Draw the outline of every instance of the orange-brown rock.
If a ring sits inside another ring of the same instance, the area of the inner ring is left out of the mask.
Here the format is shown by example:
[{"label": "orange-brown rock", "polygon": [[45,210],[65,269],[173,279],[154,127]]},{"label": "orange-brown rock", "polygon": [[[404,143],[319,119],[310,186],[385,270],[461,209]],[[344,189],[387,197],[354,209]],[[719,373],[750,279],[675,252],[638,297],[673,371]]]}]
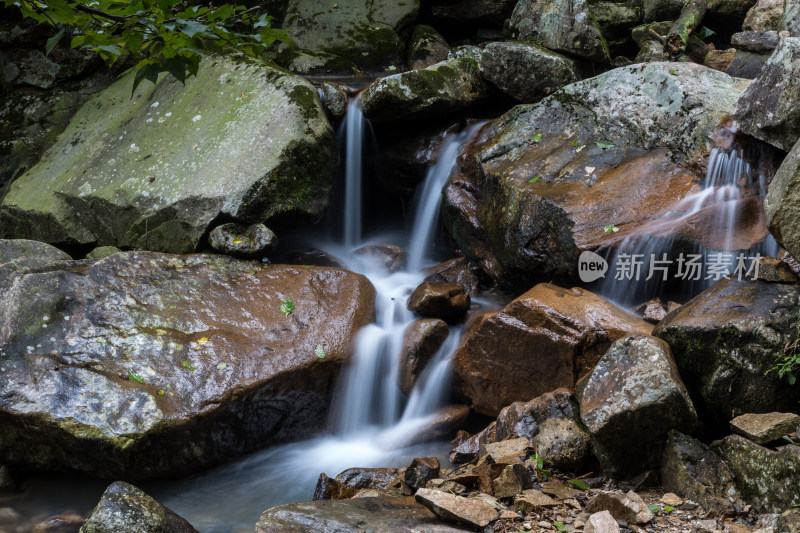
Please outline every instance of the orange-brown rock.
[{"label": "orange-brown rock", "polygon": [[458,397],[472,404],[476,412],[496,417],[503,407],[517,401],[526,401],[561,387],[572,388],[578,379],[589,371],[615,340],[636,333],[647,335],[652,331],[652,326],[592,293],[579,288],[565,289],[549,284],[539,284],[509,304],[500,312],[481,315],[469,325],[463,341],[454,356],[454,389]]},{"label": "orange-brown rock", "polygon": [[398,385],[402,393],[406,395],[410,394],[416,381],[430,360],[440,348],[449,335],[449,329],[446,323],[439,319],[422,319],[411,323],[406,329],[400,354],[400,365],[398,379]]},{"label": "orange-brown rock", "polygon": [[462,286],[451,283],[437,283],[425,281],[414,290],[408,301],[408,309],[422,316],[433,318],[439,318],[449,323],[457,323],[463,320],[470,306],[470,297]]}]

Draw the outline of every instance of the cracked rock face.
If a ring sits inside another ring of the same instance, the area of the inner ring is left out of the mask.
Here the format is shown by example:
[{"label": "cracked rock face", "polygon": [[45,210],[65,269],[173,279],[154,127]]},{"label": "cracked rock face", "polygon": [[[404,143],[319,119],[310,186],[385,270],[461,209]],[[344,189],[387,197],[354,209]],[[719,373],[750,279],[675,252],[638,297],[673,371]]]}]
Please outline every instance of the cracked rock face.
[{"label": "cracked rock face", "polygon": [[[18,268],[19,261],[0,264],[0,300],[4,302],[0,317],[0,453],[9,465],[38,469],[70,468],[103,477],[143,478],[185,473],[259,447],[315,431],[323,421],[334,381],[356,331],[374,319],[374,289],[365,277],[334,268],[274,266],[210,255],[176,256],[149,252],[118,253],[98,261],[66,261],[56,256]],[[281,312],[282,301],[292,299],[296,308],[287,316]]]}]

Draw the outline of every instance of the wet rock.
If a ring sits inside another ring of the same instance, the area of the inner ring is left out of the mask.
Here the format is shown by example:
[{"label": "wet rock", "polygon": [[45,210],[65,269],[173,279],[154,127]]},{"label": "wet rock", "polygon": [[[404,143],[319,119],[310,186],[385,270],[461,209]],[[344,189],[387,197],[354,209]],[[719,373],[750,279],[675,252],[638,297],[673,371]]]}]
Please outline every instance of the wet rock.
[{"label": "wet rock", "polygon": [[757,0],[709,0],[707,14],[710,21],[714,19],[719,20],[723,17],[739,21],[743,21],[749,11],[755,4]]},{"label": "wet rock", "polygon": [[298,533],[342,532],[383,533],[389,531],[401,533],[413,533],[421,531],[432,533],[465,533],[466,530],[441,523],[435,514],[410,498],[379,496],[366,498],[355,498],[346,500],[303,502],[273,507],[262,514],[255,528],[255,533],[283,533],[290,531]]},{"label": "wet rock", "polygon": [[420,69],[430,66],[447,59],[450,48],[446,40],[432,27],[428,25],[419,25],[414,28],[410,39],[407,64],[410,69]]},{"label": "wet rock", "polygon": [[792,413],[782,413],[775,412],[771,413],[756,414],[750,413],[738,416],[730,422],[731,428],[734,432],[744,436],[750,440],[758,444],[765,444],[779,439],[785,435],[794,433],[800,423],[800,415]]},{"label": "wet rock", "polygon": [[488,443],[483,446],[483,450],[491,459],[494,463],[498,463],[502,458],[513,455],[523,455],[530,446],[528,439],[524,438],[515,438],[493,443]]},{"label": "wet rock", "polygon": [[477,276],[470,266],[469,260],[465,257],[457,257],[426,269],[422,272],[427,276],[423,281],[437,283],[451,283],[461,286],[469,296],[474,295],[477,290],[479,281]]},{"label": "wet rock", "polygon": [[740,96],[732,115],[744,131],[785,151],[790,151],[800,136],[800,113],[800,86],[796,81],[800,76],[800,38],[786,38],[781,40],[756,79]]},{"label": "wet rock", "polygon": [[378,243],[380,244],[368,245],[356,250],[354,254],[364,259],[371,265],[382,269],[390,273],[400,270],[405,267],[407,260],[407,253],[403,248],[389,243]]},{"label": "wet rock", "polygon": [[669,432],[661,463],[661,479],[663,488],[700,504],[705,509],[720,515],[734,504],[727,498],[736,498],[732,472],[724,461],[704,444],[693,438],[674,430]]},{"label": "wet rock", "polygon": [[92,249],[86,256],[86,259],[101,259],[122,251],[118,248],[113,246],[103,246]]},{"label": "wet rock", "polygon": [[447,60],[422,69],[414,70],[377,79],[363,91],[362,107],[366,117],[377,122],[386,121],[400,121],[440,116],[469,107],[484,98],[487,93],[487,89],[478,72],[478,63],[472,58],[460,58]]},{"label": "wet rock", "polygon": [[78,533],[82,526],[86,522],[86,518],[78,514],[70,512],[51,517],[35,525],[30,533]]},{"label": "wet rock", "polygon": [[[749,82],[691,63],[651,63],[621,68],[567,86],[534,105],[519,105],[484,127],[462,153],[444,193],[444,223],[466,256],[476,261],[495,280],[510,287],[525,288],[542,279],[576,278],[579,253],[612,245],[634,232],[666,237],[687,234],[687,229],[653,222],[697,190],[694,162],[706,153],[708,136],[715,132]],[[619,108],[626,108],[626,116],[636,120],[620,120]],[[604,231],[611,220],[621,231]],[[636,189],[638,202],[630,202],[629,191]],[[714,247],[722,243],[703,242]],[[694,234],[689,240],[702,239]]]},{"label": "wet rock", "polygon": [[616,521],[608,511],[602,511],[592,514],[587,521],[584,530],[585,533],[620,533],[620,528]]},{"label": "wet rock", "polygon": [[777,519],[775,525],[775,530],[782,533],[800,533],[800,510],[796,509],[791,509],[782,513]]},{"label": "wet rock", "polygon": [[764,207],[770,230],[777,241],[794,257],[800,257],[800,141],[799,139],[779,168],[769,186],[767,195],[764,200]]},{"label": "wet rock", "polygon": [[358,490],[367,489],[386,490],[393,486],[398,480],[399,472],[396,468],[351,468],[342,472],[336,476],[336,480],[346,485]]},{"label": "wet rock", "polygon": [[780,283],[796,283],[798,280],[797,274],[793,271],[791,266],[786,261],[770,257],[760,257],[758,261],[757,272],[754,271],[753,276],[757,279],[761,281]]},{"label": "wet rock", "polygon": [[631,31],[642,23],[642,10],[640,5],[612,0],[601,0],[591,2],[591,13],[597,23],[601,33],[606,40],[612,60],[612,66],[625,66],[619,61],[626,60],[628,65],[632,63],[621,54],[628,54],[633,45]]},{"label": "wet rock", "polygon": [[704,65],[715,70],[723,72],[727,72],[732,65],[737,52],[736,48],[731,48],[726,50],[714,50],[708,53],[704,61]]},{"label": "wet rock", "polygon": [[765,65],[769,57],[768,55],[741,50],[736,50],[730,63],[727,67],[725,71],[729,75],[740,78],[755,79],[759,76]]},{"label": "wet rock", "polygon": [[651,323],[656,324],[659,322],[669,313],[680,307],[680,304],[671,301],[664,303],[660,298],[656,297],[636,309],[637,312],[642,313],[644,320]]},{"label": "wet rock", "polygon": [[277,244],[278,240],[275,233],[263,224],[255,224],[248,226],[236,223],[228,223],[216,227],[209,235],[209,242],[212,248],[221,253],[248,258],[262,257],[268,254]]},{"label": "wet rock", "polygon": [[463,321],[464,317],[470,306],[470,297],[461,286],[450,283],[442,283],[422,282],[414,291],[408,299],[408,309],[420,315],[432,318],[438,318],[452,324]]},{"label": "wet rock", "polygon": [[[134,74],[132,70],[85,103],[35,167],[12,183],[0,209],[0,232],[5,236],[30,238],[51,243],[111,245],[180,253],[193,251],[214,220],[223,215],[245,223],[262,222],[274,217],[314,220],[324,214],[337,160],[336,140],[311,84],[297,76],[262,63],[235,61],[229,58],[209,57],[184,85],[167,75],[157,85],[143,81],[131,98],[130,90]],[[244,99],[216,90],[221,80],[231,84]]]},{"label": "wet rock", "polygon": [[449,0],[433,0],[427,3],[430,15],[435,21],[460,27],[490,24],[500,26],[509,18],[516,4],[516,0],[460,0],[456,2]]},{"label": "wet rock", "polygon": [[8,240],[0,239],[0,290],[4,289],[14,281],[16,275],[24,272],[33,271],[44,268],[49,268],[59,264],[71,261],[71,257],[64,252],[52,246],[40,242],[20,239]]},{"label": "wet rock", "polygon": [[[609,475],[635,475],[657,466],[667,434],[672,428],[690,432],[697,420],[697,415],[666,343],[657,338],[640,335],[634,335],[615,342],[590,374],[581,394],[581,417],[591,436],[596,454],[605,473]],[[636,431],[636,440],[630,438],[630,430]]]},{"label": "wet rock", "polygon": [[345,86],[341,84],[329,82],[323,82],[320,86],[323,97],[322,101],[328,111],[335,120],[341,120],[346,115],[348,103],[348,94]]},{"label": "wet rock", "polygon": [[472,437],[465,431],[459,431],[453,442],[454,446],[449,455],[451,463],[456,464],[460,464],[473,462],[477,460],[481,448],[481,444],[485,444],[486,442],[481,443],[477,435]]},{"label": "wet rock", "polygon": [[751,52],[760,53],[769,53],[777,47],[779,39],[777,33],[773,31],[761,32],[746,31],[733,34],[731,37],[731,44],[738,49],[746,50]]},{"label": "wet rock", "polygon": [[739,435],[731,435],[711,444],[711,449],[720,455],[731,469],[737,490],[743,500],[753,505],[753,508],[762,513],[781,512],[790,507],[800,504],[800,493],[796,490],[800,480],[800,447],[793,445],[786,446],[776,451],[758,445]]},{"label": "wet rock", "polygon": [[480,72],[483,77],[505,93],[523,103],[534,102],[554,92],[564,86],[579,80],[580,75],[575,61],[545,48],[531,44],[515,42],[495,42],[485,45],[480,63]]},{"label": "wet rock", "polygon": [[449,329],[444,321],[439,319],[422,319],[411,323],[406,330],[400,354],[399,381],[398,385],[402,393],[408,396],[417,380],[431,359],[442,345],[449,335]]},{"label": "wet rock", "polygon": [[514,510],[525,515],[536,512],[541,512],[542,510],[558,506],[558,502],[549,496],[538,490],[532,489],[528,489],[519,494],[514,500]]},{"label": "wet rock", "polygon": [[337,500],[351,498],[356,494],[357,490],[353,487],[347,485],[334,478],[329,477],[325,473],[321,473],[317,481],[313,496],[313,500]]},{"label": "wet rock", "polygon": [[750,412],[792,411],[800,396],[800,389],[791,386],[772,372],[765,374],[766,370],[774,366],[776,354],[781,353],[789,339],[796,316],[800,292],[796,284],[773,283],[733,279],[721,280],[657,324],[653,334],[668,342],[684,382],[690,392],[702,421],[710,427],[727,430],[729,421],[738,415]]},{"label": "wet rock", "polygon": [[406,438],[406,443],[413,444],[447,439],[453,436],[456,431],[467,423],[471,412],[469,406],[458,404],[443,407],[437,410],[429,419],[427,423],[420,428],[413,434]]},{"label": "wet rock", "polygon": [[800,3],[796,0],[786,0],[785,6],[785,10],[781,29],[788,32],[790,37],[800,37]]},{"label": "wet rock", "polygon": [[308,250],[295,252],[288,255],[285,260],[287,264],[300,265],[318,266],[340,268],[344,268],[344,264],[337,258],[321,250],[312,248]]},{"label": "wet rock", "polygon": [[521,0],[516,6],[504,29],[512,39],[531,42],[552,50],[595,62],[608,63],[610,59],[607,45],[586,1],[567,2],[562,0]]},{"label": "wet rock", "polygon": [[593,496],[584,510],[589,513],[595,513],[603,511],[607,511],[617,520],[636,525],[645,524],[649,522],[653,519],[653,515],[649,508],[639,495],[632,491],[625,493],[621,491],[600,491]]},{"label": "wet rock", "polygon": [[[10,466],[54,470],[68,468],[105,477],[147,478],[183,474],[281,440],[308,434],[322,426],[333,385],[356,332],[374,319],[374,289],[365,277],[338,269],[263,265],[216,255],[177,256],[148,252],[126,252],[97,261],[58,261],[41,271],[0,272],[0,298],[5,303],[0,319],[0,350],[5,368],[0,386],[0,454]],[[281,303],[291,298],[296,309],[287,316],[281,310]],[[326,357],[316,354],[320,345]]]},{"label": "wet rock", "polygon": [[17,487],[7,466],[0,465],[0,495],[4,495],[13,493],[17,491]]},{"label": "wet rock", "polygon": [[97,505],[81,528],[81,533],[113,533],[121,531],[127,531],[133,533],[158,533],[163,532],[186,533],[196,533],[195,529],[185,520],[169,509],[160,504],[136,487],[124,482],[115,482],[108,487]]},{"label": "wet rock", "polygon": [[415,500],[431,510],[443,520],[457,522],[479,527],[485,527],[498,516],[498,512],[491,505],[476,499],[469,499],[444,492],[427,489],[419,489],[415,495]]},{"label": "wet rock", "polygon": [[784,0],[758,0],[752,8],[748,12],[743,23],[742,27],[744,31],[779,31],[781,22],[784,12]]},{"label": "wet rock", "polygon": [[592,452],[591,439],[588,433],[580,427],[575,421],[568,419],[554,419],[546,419],[539,427],[539,431],[532,441],[533,448],[548,468],[571,472],[577,472],[586,465],[591,458]]},{"label": "wet rock", "polygon": [[427,457],[423,458],[415,458],[405,472],[403,480],[410,487],[415,490],[425,486],[429,480],[439,477],[440,467],[439,460],[435,457]]},{"label": "wet rock", "polygon": [[649,334],[652,326],[614,306],[598,296],[579,288],[568,290],[548,284],[539,284],[512,302],[499,312],[481,315],[470,323],[461,345],[454,354],[454,391],[459,398],[471,402],[476,412],[496,416],[503,407],[518,401],[525,401],[560,387],[572,387],[580,377],[589,371],[614,340],[635,333]]},{"label": "wet rock", "polygon": [[282,46],[278,53],[276,60],[291,71],[303,74],[319,74],[328,73],[352,75],[354,71],[365,71],[371,73],[386,71],[389,66],[401,67],[410,30],[416,19],[419,9],[419,2],[415,0],[396,2],[389,0],[375,0],[368,2],[345,0],[322,5],[315,0],[290,0],[281,28],[290,30],[294,46]]},{"label": "wet rock", "polygon": [[493,480],[493,489],[492,494],[497,498],[512,498],[526,489],[530,489],[532,485],[530,475],[522,464],[506,465],[498,477]]},{"label": "wet rock", "polygon": [[494,431],[496,440],[502,440],[512,437],[526,437],[531,443],[538,434],[541,425],[551,419],[579,421],[579,407],[573,394],[569,389],[559,388],[552,392],[548,392],[527,402],[515,402],[501,410],[497,417]]},{"label": "wet rock", "polygon": [[643,0],[643,18],[644,22],[667,21],[675,20],[679,15],[684,4],[679,0]]}]

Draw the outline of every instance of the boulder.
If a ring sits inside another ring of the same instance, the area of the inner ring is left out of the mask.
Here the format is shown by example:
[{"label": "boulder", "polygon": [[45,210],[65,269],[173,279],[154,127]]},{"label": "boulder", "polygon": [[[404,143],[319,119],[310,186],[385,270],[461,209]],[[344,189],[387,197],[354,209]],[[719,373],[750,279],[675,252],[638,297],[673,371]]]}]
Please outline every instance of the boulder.
[{"label": "boulder", "polygon": [[797,489],[800,478],[800,446],[788,445],[778,450],[767,449],[739,435],[731,435],[711,444],[711,449],[720,455],[730,468],[733,475],[736,488],[742,499],[752,505],[755,510],[761,513],[775,513],[800,504],[800,494]]},{"label": "boulder", "polygon": [[193,251],[216,219],[225,216],[247,223],[261,222],[272,218],[317,220],[325,211],[337,161],[336,140],[312,85],[301,78],[266,64],[223,57],[208,57],[184,86],[171,76],[162,75],[156,85],[144,80],[131,96],[134,71],[125,74],[106,89],[87,100],[39,163],[11,185],[0,209],[0,232],[4,236],[30,238],[56,244],[125,246],[177,253]]},{"label": "boulder", "polygon": [[218,252],[231,255],[249,258],[263,257],[277,246],[278,239],[274,232],[261,223],[248,226],[236,223],[228,223],[216,227],[209,235],[209,244]]},{"label": "boulder", "polygon": [[593,514],[588,518],[584,529],[584,533],[620,533],[620,528],[617,522],[608,511],[602,511]]},{"label": "boulder", "polygon": [[786,435],[794,433],[800,424],[800,415],[792,413],[782,413],[775,412],[771,413],[756,414],[752,413],[741,415],[730,421],[731,428],[734,432],[744,436],[750,440],[758,444],[766,444],[777,440]]},{"label": "boulder", "polygon": [[88,253],[86,255],[86,259],[102,259],[109,256],[122,251],[118,248],[113,246],[102,246],[93,249]]},{"label": "boulder", "polygon": [[[575,279],[580,252],[613,246],[632,233],[667,237],[686,234],[687,229],[653,221],[676,208],[685,197],[698,191],[696,164],[707,152],[708,137],[715,132],[749,82],[691,63],[651,63],[619,68],[563,88],[535,105],[520,105],[486,125],[459,156],[458,165],[445,189],[443,209],[445,224],[465,255],[476,261],[496,281],[515,288],[528,287],[538,279]],[[637,202],[630,202],[630,190],[637,190]],[[620,232],[604,231],[612,222]]]},{"label": "boulder", "polygon": [[456,324],[462,321],[470,306],[470,297],[461,286],[450,283],[444,283],[422,282],[413,292],[409,298],[407,305],[408,309],[422,316],[441,319],[448,323]]},{"label": "boulder", "polygon": [[797,284],[732,279],[721,280],[668,316],[657,325],[653,334],[668,342],[684,382],[691,394],[701,419],[708,426],[727,431],[730,419],[740,414],[779,411],[792,411],[800,398],[800,389],[779,378],[776,372],[765,372],[776,364],[776,357],[793,338],[800,292]]},{"label": "boulder", "polygon": [[782,18],[784,14],[784,10],[785,0],[758,0],[747,13],[742,26],[743,31],[779,31]]},{"label": "boulder", "polygon": [[407,64],[410,69],[419,69],[427,67],[447,59],[450,48],[446,40],[432,27],[428,25],[419,25],[414,28],[412,33],[409,45]]},{"label": "boulder", "polygon": [[642,4],[643,10],[643,20],[647,23],[659,21],[672,21],[678,18],[684,3],[680,0],[643,0]]},{"label": "boulder", "polygon": [[737,78],[756,79],[760,74],[769,59],[769,55],[742,50],[737,49],[733,55],[730,62],[723,71],[728,74]]},{"label": "boulder", "polygon": [[411,323],[406,329],[400,354],[400,362],[398,380],[398,385],[402,393],[408,396],[411,392],[417,380],[431,359],[443,344],[449,335],[449,328],[443,320],[437,319],[422,319]]},{"label": "boulder", "polygon": [[[610,56],[614,58],[614,62],[618,61],[620,55],[628,54],[633,47],[631,31],[642,22],[643,12],[642,14],[641,4],[623,1],[605,0],[593,0],[590,4],[591,13],[608,45]],[[615,63],[614,66],[622,66]]]},{"label": "boulder", "polygon": [[777,47],[767,61],[757,78],[740,96],[731,116],[740,124],[742,130],[785,151],[790,151],[800,136],[800,69],[800,38],[785,38],[780,40]]},{"label": "boulder", "polygon": [[296,533],[317,533],[321,532],[344,533],[383,533],[389,531],[401,533],[415,533],[421,531],[428,533],[466,533],[466,530],[441,523],[435,514],[409,497],[397,497],[379,496],[333,501],[329,500],[295,503],[273,507],[262,514],[255,528],[255,533],[284,533],[288,531]]},{"label": "boulder", "polygon": [[[186,474],[269,444],[306,435],[321,428],[340,365],[350,353],[350,345],[359,329],[374,319],[375,290],[365,277],[338,269],[266,265],[215,255],[176,256],[150,252],[125,252],[97,261],[58,261],[47,267],[0,274],[0,354],[4,368],[0,391],[0,454],[9,465],[41,470],[70,469],[104,477],[149,478]],[[295,308],[286,316],[280,307],[289,299]]]},{"label": "boulder", "polygon": [[446,282],[461,286],[469,296],[474,295],[478,287],[479,281],[477,276],[471,267],[469,261],[466,257],[457,257],[423,270],[423,272],[426,276],[424,281],[438,283]]},{"label": "boulder", "polygon": [[284,259],[287,264],[310,266],[315,266],[339,268],[344,268],[344,263],[340,260],[332,255],[319,249],[312,248],[307,250],[292,252]]},{"label": "boulder", "polygon": [[492,485],[493,488],[492,493],[495,498],[512,498],[527,489],[532,487],[531,476],[522,464],[518,463],[505,466],[498,477],[493,480]]},{"label": "boulder", "polygon": [[708,18],[711,25],[720,20],[736,20],[738,23],[744,20],[749,10],[755,5],[757,0],[709,0],[708,4],[707,13]]},{"label": "boulder", "polygon": [[[668,433],[672,428],[687,432],[693,428],[697,420],[697,415],[679,374],[668,345],[660,339],[642,335],[634,335],[615,342],[593,370],[583,387],[580,402],[582,419],[589,431],[596,454],[605,473],[612,476],[633,476],[658,466],[661,452]],[[631,431],[635,432],[637,438],[631,438]]]},{"label": "boulder", "polygon": [[559,52],[598,63],[610,63],[610,58],[607,44],[586,0],[569,1],[563,0],[519,0],[505,27],[505,31],[512,39],[535,44]]},{"label": "boulder", "polygon": [[769,186],[767,194],[764,200],[764,207],[770,231],[777,241],[794,257],[800,257],[800,141],[799,139],[779,168]]},{"label": "boulder", "polygon": [[196,533],[195,529],[185,520],[169,509],[163,506],[136,487],[127,483],[119,481],[110,485],[103,494],[99,502],[80,529],[80,533],[114,533],[122,531],[133,533]]},{"label": "boulder", "polygon": [[364,71],[368,73],[383,72],[390,66],[400,67],[403,63],[408,36],[419,12],[419,0],[339,0],[333,3],[321,4],[315,0],[290,0],[281,27],[289,31],[294,45],[281,46],[276,60],[291,71],[303,74],[320,74],[327,73],[352,75],[354,71]]},{"label": "boulder", "polygon": [[415,490],[425,486],[430,480],[439,477],[440,467],[439,460],[435,457],[426,457],[422,458],[415,458],[404,473],[403,481],[411,488]]},{"label": "boulder", "polygon": [[638,494],[632,491],[625,493],[621,491],[611,491],[603,490],[594,495],[585,508],[585,512],[592,513],[607,511],[617,520],[630,524],[639,525],[648,523],[653,519],[653,515],[647,505]]},{"label": "boulder", "polygon": [[785,0],[785,10],[781,28],[782,31],[787,31],[791,37],[800,37],[800,2],[797,0]]},{"label": "boulder", "polygon": [[523,438],[512,438],[492,443],[487,443],[482,446],[482,452],[490,458],[492,463],[501,463],[503,458],[511,456],[524,456],[530,445],[529,439]]},{"label": "boulder", "polygon": [[428,3],[429,16],[439,23],[448,24],[462,28],[466,25],[467,27],[482,26],[488,24],[500,26],[509,18],[518,0],[459,0],[455,2],[451,0],[432,0]]},{"label": "boulder", "polygon": [[356,489],[328,476],[324,473],[321,473],[317,481],[313,496],[313,500],[339,500],[353,497],[357,491]]},{"label": "boulder", "polygon": [[454,391],[459,398],[471,403],[478,413],[495,416],[506,406],[514,402],[526,401],[561,387],[572,388],[579,378],[589,372],[613,341],[634,333],[649,334],[652,326],[591,293],[579,288],[568,290],[548,284],[539,284],[509,304],[499,312],[480,315],[469,324],[461,344],[454,354]]},{"label": "boulder", "polygon": [[13,280],[14,273],[49,267],[72,260],[71,256],[59,249],[45,243],[22,239],[0,239],[0,289],[4,288]]},{"label": "boulder", "polygon": [[399,479],[399,471],[394,468],[350,468],[340,473],[336,476],[336,480],[357,490],[369,489],[382,490],[386,490],[393,486]]},{"label": "boulder", "polygon": [[335,120],[339,120],[343,119],[347,112],[348,103],[349,99],[348,94],[348,88],[344,85],[338,83],[324,82],[320,86],[322,99],[321,99],[326,109]]},{"label": "boulder", "polygon": [[552,392],[548,392],[527,402],[515,402],[501,410],[494,425],[491,439],[502,440],[512,437],[525,437],[532,443],[540,430],[540,426],[548,420],[568,420],[579,422],[579,407],[573,394],[568,388],[558,388]]},{"label": "boulder", "polygon": [[357,256],[365,260],[368,266],[375,267],[390,273],[393,273],[405,268],[407,260],[407,252],[399,246],[387,243],[380,243],[362,247],[352,252]]},{"label": "boulder", "polygon": [[532,444],[537,454],[548,468],[570,472],[578,472],[588,463],[592,456],[592,447],[590,435],[573,420],[552,418],[545,420],[539,427],[539,432],[532,440]]},{"label": "boulder", "polygon": [[480,72],[483,77],[502,91],[520,102],[527,103],[537,101],[566,85],[577,81],[581,78],[575,61],[545,48],[531,44],[516,42],[495,42],[485,45],[480,63]]},{"label": "boulder", "polygon": [[514,499],[514,510],[525,515],[535,512],[539,512],[544,509],[556,507],[560,504],[556,500],[536,489],[529,489],[524,491]]},{"label": "boulder", "polygon": [[485,527],[498,516],[498,511],[489,504],[477,499],[470,499],[440,491],[422,488],[415,493],[415,500],[429,509],[444,520],[467,524],[474,527]]},{"label": "boulder", "polygon": [[375,80],[363,92],[362,106],[364,114],[368,119],[378,122],[412,120],[445,115],[468,107],[482,100],[487,94],[487,88],[479,74],[477,62],[469,57],[445,60],[425,68],[392,75]]},{"label": "boulder", "polygon": [[731,36],[731,45],[738,49],[745,50],[757,53],[771,53],[777,47],[779,40],[777,33],[773,31],[763,32],[746,31],[736,33]]},{"label": "boulder", "polygon": [[409,436],[404,437],[404,442],[408,445],[424,442],[439,441],[451,438],[458,430],[466,425],[471,413],[469,406],[461,404],[452,404],[438,409],[430,416],[425,424]]}]

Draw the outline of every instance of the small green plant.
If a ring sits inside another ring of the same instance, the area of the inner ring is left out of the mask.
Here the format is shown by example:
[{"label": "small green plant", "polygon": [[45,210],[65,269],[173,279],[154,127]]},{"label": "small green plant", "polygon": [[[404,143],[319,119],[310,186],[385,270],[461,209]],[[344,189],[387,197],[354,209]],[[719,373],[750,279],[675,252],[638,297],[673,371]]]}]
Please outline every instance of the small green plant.
[{"label": "small green plant", "polygon": [[678,71],[674,69],[670,69],[669,73],[675,76],[678,76],[679,74],[679,72]]},{"label": "small green plant", "polygon": [[800,366],[800,310],[798,310],[789,335],[789,341],[787,341],[782,352],[776,358],[774,366],[766,371],[765,376],[772,372],[777,372],[779,378],[785,377],[790,385],[794,385],[797,379],[796,374],[797,370]]},{"label": "small green plant", "polygon": [[539,181],[540,177],[541,176],[537,176],[529,180],[529,183],[535,183]]},{"label": "small green plant", "polygon": [[539,143],[544,135],[540,134],[542,133],[534,135],[531,139],[531,143]]},{"label": "small green plant", "polygon": [[675,508],[671,506],[665,504],[664,511],[669,513],[675,510]]},{"label": "small green plant", "polygon": [[647,506],[648,508],[654,516],[659,514],[661,510],[659,505],[657,504],[648,504]]},{"label": "small green plant", "polygon": [[196,367],[190,364],[191,363],[187,360],[183,360],[181,364],[182,364],[183,367],[188,369],[192,371],[196,370]]},{"label": "small green plant", "polygon": [[531,456],[531,460],[535,462],[537,466],[537,468],[542,474],[546,478],[552,477],[552,473],[548,470],[544,468],[544,462],[542,458],[536,453]]},{"label": "small green plant", "polygon": [[144,383],[143,378],[140,374],[129,371],[127,376],[129,380],[142,384]]},{"label": "small green plant", "polygon": [[316,356],[320,359],[324,359],[326,355],[323,347],[321,344],[317,344],[315,348],[315,352]]},{"label": "small green plant", "polygon": [[611,224],[604,227],[604,232],[608,233],[611,232],[615,233],[619,231],[619,228],[613,224]]},{"label": "small green plant", "polygon": [[600,148],[604,150],[613,148],[617,145],[609,141],[597,141],[595,144]]},{"label": "small green plant", "polygon": [[584,491],[588,491],[590,487],[588,485],[584,480],[580,479],[568,479],[567,482],[568,483],[578,489]]},{"label": "small green plant", "polygon": [[280,310],[285,316],[289,316],[295,309],[295,303],[291,299],[287,299],[282,302],[280,306]]},{"label": "small green plant", "polygon": [[553,524],[556,529],[560,532],[567,532],[568,530],[564,524],[563,523],[563,522],[558,521],[554,521]]}]

